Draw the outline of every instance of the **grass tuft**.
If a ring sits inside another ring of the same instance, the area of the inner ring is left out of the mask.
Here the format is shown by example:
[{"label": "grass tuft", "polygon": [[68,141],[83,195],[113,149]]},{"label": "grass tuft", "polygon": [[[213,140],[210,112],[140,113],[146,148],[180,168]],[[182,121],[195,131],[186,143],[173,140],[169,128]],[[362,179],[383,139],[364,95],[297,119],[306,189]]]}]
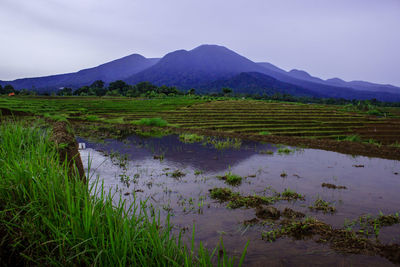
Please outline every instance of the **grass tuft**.
[{"label": "grass tuft", "polygon": [[132,123],[138,125],[152,126],[163,127],[168,125],[167,121],[166,121],[161,118],[143,118],[137,121],[133,121]]}]

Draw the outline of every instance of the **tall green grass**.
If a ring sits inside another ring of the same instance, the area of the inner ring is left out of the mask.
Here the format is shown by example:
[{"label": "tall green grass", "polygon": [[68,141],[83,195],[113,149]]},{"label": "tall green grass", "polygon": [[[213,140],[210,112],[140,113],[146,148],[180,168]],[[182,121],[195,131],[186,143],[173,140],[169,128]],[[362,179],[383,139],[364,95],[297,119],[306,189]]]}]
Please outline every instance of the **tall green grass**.
[{"label": "tall green grass", "polygon": [[[171,228],[168,218],[164,225],[158,217],[149,215],[144,208],[139,208],[140,205],[133,204],[129,206],[119,198],[119,202],[113,204],[112,195],[105,192],[99,183],[94,183],[90,186],[86,185],[77,177],[68,176],[68,170],[65,163],[61,164],[55,146],[48,140],[48,132],[35,128],[27,128],[18,123],[3,123],[0,127],[0,234],[1,256],[13,257],[25,265],[84,266],[88,265],[105,266],[209,266],[213,263],[226,266],[233,265],[233,259],[227,257],[225,251],[221,257],[217,246],[210,254],[202,245],[195,251],[194,246],[194,237],[190,249],[183,245],[180,236],[176,239],[171,233]],[[247,248],[247,244],[239,264],[241,266]],[[6,262],[10,259],[0,258],[0,262]]]}]

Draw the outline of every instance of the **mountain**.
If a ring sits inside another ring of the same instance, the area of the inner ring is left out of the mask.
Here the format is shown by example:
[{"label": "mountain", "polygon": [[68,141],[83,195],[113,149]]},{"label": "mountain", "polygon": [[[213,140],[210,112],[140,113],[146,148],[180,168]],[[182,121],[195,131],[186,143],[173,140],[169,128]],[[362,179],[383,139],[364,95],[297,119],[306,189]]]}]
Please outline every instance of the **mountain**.
[{"label": "mountain", "polygon": [[149,81],[157,85],[161,85],[176,86],[182,89],[188,89],[192,87],[198,87],[215,80],[227,78],[243,72],[262,72],[264,68],[244,57],[222,46],[212,45],[202,45],[190,51],[180,50],[167,54],[156,64],[149,68],[126,79],[127,83],[135,83],[143,81]]},{"label": "mountain", "polygon": [[333,78],[325,80],[312,76],[304,70],[293,69],[287,72],[269,63],[261,62],[259,65],[265,68],[268,72],[263,72],[271,76],[284,81],[304,85],[302,81],[307,81],[309,82],[322,84],[328,86],[342,87],[349,88],[361,91],[380,92],[385,92],[389,93],[400,94],[400,88],[392,85],[387,85],[371,83],[363,81],[353,81],[347,82],[341,79],[337,78]]},{"label": "mountain", "polygon": [[242,73],[226,79],[217,80],[206,85],[203,90],[212,92],[213,91],[220,91],[219,89],[224,87],[228,87],[232,89],[237,93],[259,94],[263,94],[272,95],[276,93],[296,95],[297,96],[322,97],[326,97],[328,96],[318,92],[315,92],[298,86],[280,81],[270,76],[257,72],[242,72]]},{"label": "mountain", "polygon": [[270,63],[266,62],[261,62],[257,63],[257,64],[265,69],[270,70],[268,71],[272,71],[280,73],[286,73],[286,71]]},{"label": "mountain", "polygon": [[56,90],[60,87],[70,87],[75,88],[85,85],[89,85],[96,80],[102,80],[107,83],[117,80],[123,80],[130,84],[147,81],[157,85],[175,86],[179,89],[186,90],[194,87],[198,93],[220,91],[222,87],[232,87],[236,92],[251,93],[271,93],[278,92],[301,96],[311,96],[353,99],[368,99],[375,98],[382,101],[400,101],[400,88],[390,85],[382,85],[359,81],[347,82],[337,78],[325,80],[315,77],[303,70],[294,69],[290,71],[286,71],[267,62],[256,63],[244,57],[225,47],[216,45],[202,45],[191,50],[179,50],[169,53],[160,59],[156,58],[152,59],[135,54],[103,64],[99,66],[71,73],[35,78],[20,79],[8,82],[0,82],[3,85],[9,83],[18,89],[24,88],[28,89],[35,88],[42,91]]},{"label": "mountain", "polygon": [[[298,70],[294,70],[287,72],[267,62],[260,63],[256,63],[222,46],[212,45],[203,45],[191,50],[177,50],[166,55],[162,58],[154,65],[140,72],[133,75],[125,80],[128,83],[133,84],[144,81],[148,81],[156,85],[176,86],[180,89],[186,90],[192,88],[197,89],[197,92],[206,92],[219,91],[223,87],[232,87],[237,92],[262,93],[268,91],[286,92],[295,95],[319,96],[352,99],[355,98],[363,99],[376,98],[383,101],[400,101],[400,93],[398,96],[385,92],[378,92],[370,93],[360,92],[351,87],[326,83],[321,79],[313,77],[304,71]],[[278,90],[276,81],[282,82],[279,86],[285,86],[285,89]],[[277,81],[267,80],[266,76],[273,78]],[[256,77],[254,73],[263,74],[267,76],[258,75]],[[243,73],[251,73],[253,74],[239,75]]]},{"label": "mountain", "polygon": [[50,89],[54,90],[60,87],[68,87],[77,88],[84,85],[88,85],[97,80],[102,80],[107,83],[117,80],[122,80],[157,63],[159,59],[157,58],[146,58],[138,54],[134,54],[91,68],[80,70],[79,72],[64,74],[40,77],[36,78],[29,78],[19,79],[12,81],[2,81],[0,84],[12,84],[16,89],[20,89],[24,88],[28,89],[35,88],[40,91],[44,91]]}]

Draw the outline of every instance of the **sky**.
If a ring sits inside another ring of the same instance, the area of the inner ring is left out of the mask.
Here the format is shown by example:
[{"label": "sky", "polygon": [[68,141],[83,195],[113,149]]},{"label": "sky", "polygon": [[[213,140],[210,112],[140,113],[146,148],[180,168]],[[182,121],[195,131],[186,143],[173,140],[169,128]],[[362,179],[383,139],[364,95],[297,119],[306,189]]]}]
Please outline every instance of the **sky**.
[{"label": "sky", "polygon": [[101,64],[134,53],[138,53],[146,57],[163,57],[166,53],[181,49],[190,50],[202,44],[216,44],[225,46],[256,62],[269,62],[285,70],[302,69],[313,75],[324,79],[338,77],[347,81],[354,80],[362,80],[400,86],[400,0],[131,0],[0,0],[0,80],[9,80],[25,77],[32,77],[71,72]]}]

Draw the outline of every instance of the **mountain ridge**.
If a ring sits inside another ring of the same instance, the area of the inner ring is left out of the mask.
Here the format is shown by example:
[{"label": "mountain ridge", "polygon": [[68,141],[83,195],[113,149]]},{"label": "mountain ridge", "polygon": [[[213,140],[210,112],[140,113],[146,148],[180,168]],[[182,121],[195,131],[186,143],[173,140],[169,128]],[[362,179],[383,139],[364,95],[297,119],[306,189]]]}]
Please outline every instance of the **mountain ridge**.
[{"label": "mountain ridge", "polygon": [[[18,79],[13,81],[0,81],[1,85],[10,84],[19,89],[25,88],[30,89],[34,88],[40,91],[49,90],[55,91],[60,87],[68,87],[77,88],[84,85],[89,85],[96,80],[102,80],[107,83],[117,80],[123,80],[131,84],[146,81],[159,85],[175,86],[184,90],[195,88],[199,93],[219,89],[215,86],[224,87],[229,85],[239,92],[244,92],[246,88],[251,88],[251,92],[264,92],[268,89],[278,90],[277,84],[287,89],[293,94],[297,95],[307,92],[316,96],[352,98],[362,98],[366,96],[385,101],[400,101],[400,88],[390,85],[383,85],[360,81],[346,82],[338,78],[324,80],[313,76],[303,70],[294,69],[286,71],[268,62],[261,62],[257,63],[223,46],[207,44],[199,46],[190,50],[178,50],[171,52],[160,58],[147,58],[138,54],[134,54],[99,65],[95,67],[81,70],[77,72],[39,77]],[[248,75],[240,75],[245,72]],[[246,81],[250,84],[246,87]],[[293,87],[298,89],[293,91]],[[237,85],[233,84],[235,80]]]}]

